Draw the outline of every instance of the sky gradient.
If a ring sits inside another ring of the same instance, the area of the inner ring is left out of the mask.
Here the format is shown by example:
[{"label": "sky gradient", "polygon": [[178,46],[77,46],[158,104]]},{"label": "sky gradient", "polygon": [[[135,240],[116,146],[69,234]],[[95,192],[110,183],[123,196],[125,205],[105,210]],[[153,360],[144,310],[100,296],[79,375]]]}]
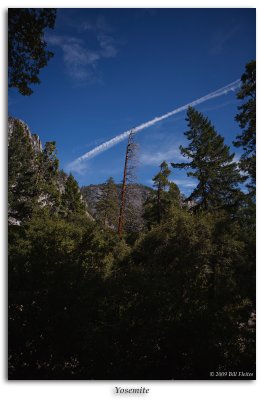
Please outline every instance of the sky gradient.
[{"label": "sky gradient", "polygon": [[[56,55],[40,73],[41,85],[33,86],[34,94],[29,97],[23,97],[14,90],[9,91],[9,114],[26,122],[32,133],[38,133],[42,142],[56,140],[60,167],[67,171],[71,162],[99,144],[133,127],[188,103],[240,78],[245,69],[245,64],[256,57],[255,41],[255,9],[72,9],[58,9],[55,29],[45,32],[48,46]],[[139,145],[137,176],[140,183],[151,185],[151,179],[157,172],[159,164],[164,160],[175,162],[181,159],[179,144],[187,144],[183,134],[187,128],[185,119],[186,113],[182,112],[137,134],[136,139]],[[72,172],[80,185],[103,182],[112,175],[117,183],[121,181],[126,142],[122,142],[85,163],[82,170]],[[232,147],[232,140],[241,131],[234,119],[239,104],[234,92],[198,105],[197,109],[210,118],[217,131],[225,137],[226,143]],[[186,195],[191,192],[196,183],[182,171],[172,170],[171,178]],[[238,149],[234,150],[239,158]]]}]

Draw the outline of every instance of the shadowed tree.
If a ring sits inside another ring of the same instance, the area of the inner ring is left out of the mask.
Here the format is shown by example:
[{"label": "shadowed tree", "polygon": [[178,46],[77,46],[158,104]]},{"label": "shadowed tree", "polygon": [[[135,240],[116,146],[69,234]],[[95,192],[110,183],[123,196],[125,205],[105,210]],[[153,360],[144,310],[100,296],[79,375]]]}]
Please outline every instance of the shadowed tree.
[{"label": "shadowed tree", "polygon": [[119,213],[118,197],[116,185],[113,178],[111,176],[103,186],[98,202],[96,204],[96,210],[98,219],[102,225],[114,228],[116,231],[118,223],[118,211]]},{"label": "shadowed tree", "polygon": [[161,223],[164,219],[168,218],[173,209],[178,208],[180,203],[180,191],[178,187],[174,182],[170,182],[168,178],[171,172],[165,160],[160,165],[160,169],[159,173],[154,176],[153,181],[153,185],[156,189],[146,201],[144,205],[144,217],[147,222],[149,228],[153,225]]},{"label": "shadowed tree", "polygon": [[19,221],[23,221],[27,219],[31,216],[37,205],[40,192],[40,188],[38,180],[38,159],[34,151],[29,136],[25,132],[22,124],[19,120],[15,120],[12,134],[9,139],[8,152],[8,210],[9,218]]},{"label": "shadowed tree", "polygon": [[241,112],[236,115],[236,120],[243,132],[235,138],[234,145],[237,147],[243,147],[244,152],[240,160],[240,167],[247,175],[251,182],[247,185],[251,194],[255,195],[256,187],[256,61],[252,61],[247,64],[245,72],[241,78],[242,85],[240,90],[237,95],[237,98],[245,102],[237,108]]},{"label": "shadowed tree", "polygon": [[74,178],[72,174],[70,174],[67,179],[65,185],[65,190],[63,194],[62,195],[62,208],[65,215],[74,214],[84,214],[85,212],[85,206],[78,184]]},{"label": "shadowed tree", "polygon": [[242,194],[239,188],[239,183],[244,182],[245,178],[241,176],[236,163],[234,161],[234,154],[230,154],[230,148],[224,142],[224,138],[216,132],[215,128],[207,118],[190,106],[187,112],[187,118],[189,130],[185,134],[190,144],[186,147],[180,146],[181,154],[191,160],[186,163],[170,163],[175,168],[192,170],[186,174],[194,177],[198,180],[198,184],[188,199],[196,201],[196,208],[207,210],[223,208],[236,208],[241,198]]},{"label": "shadowed tree", "polygon": [[40,166],[41,186],[42,192],[41,203],[57,212],[60,206],[61,198],[58,182],[59,178],[59,161],[57,155],[56,142],[46,142],[43,151],[40,155]]},{"label": "shadowed tree", "polygon": [[153,185],[157,190],[157,200],[156,198],[157,204],[157,222],[160,223],[162,218],[162,215],[164,211],[163,207],[164,197],[164,192],[169,186],[168,176],[169,176],[171,172],[168,167],[168,165],[164,160],[160,165],[160,171],[153,179]]},{"label": "shadowed tree", "polygon": [[31,95],[33,92],[30,85],[40,83],[39,74],[41,69],[46,66],[53,53],[46,49],[47,44],[44,38],[44,33],[46,28],[54,29],[56,15],[56,10],[47,8],[41,9],[33,8],[10,8],[8,12],[8,86],[16,88],[23,95]]}]

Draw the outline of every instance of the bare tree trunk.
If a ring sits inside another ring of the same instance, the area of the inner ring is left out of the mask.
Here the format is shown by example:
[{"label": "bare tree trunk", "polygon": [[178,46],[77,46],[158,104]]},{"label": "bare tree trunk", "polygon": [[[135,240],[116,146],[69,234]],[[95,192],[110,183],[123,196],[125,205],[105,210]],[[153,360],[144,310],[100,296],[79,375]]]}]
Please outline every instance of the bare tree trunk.
[{"label": "bare tree trunk", "polygon": [[126,196],[126,190],[127,184],[126,186],[127,178],[127,172],[129,160],[132,158],[134,149],[132,140],[133,132],[134,131],[131,131],[128,138],[128,142],[126,150],[125,163],[124,167],[123,178],[121,196],[121,201],[119,219],[118,230],[118,234],[120,238],[122,238],[124,222],[124,215]]},{"label": "bare tree trunk", "polygon": [[158,194],[157,192],[157,207],[158,205],[157,210],[158,224],[162,223],[161,222],[161,187],[159,186],[157,190]]}]

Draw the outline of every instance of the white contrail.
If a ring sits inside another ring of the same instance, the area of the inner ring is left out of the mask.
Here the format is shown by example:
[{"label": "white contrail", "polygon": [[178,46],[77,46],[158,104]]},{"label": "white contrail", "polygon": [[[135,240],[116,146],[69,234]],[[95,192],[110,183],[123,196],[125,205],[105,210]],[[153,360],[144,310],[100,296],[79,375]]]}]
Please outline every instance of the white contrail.
[{"label": "white contrail", "polygon": [[131,132],[131,130],[136,133],[157,123],[171,116],[181,112],[191,107],[195,106],[204,102],[223,95],[235,90],[239,88],[241,83],[240,79],[239,79],[215,91],[204,96],[185,105],[178,108],[159,117],[155,118],[132,129],[128,130],[121,134],[111,139],[96,147],[82,156],[78,158],[68,165],[68,169],[76,171],[80,169],[80,164],[84,161],[92,158],[110,148],[127,138]]}]

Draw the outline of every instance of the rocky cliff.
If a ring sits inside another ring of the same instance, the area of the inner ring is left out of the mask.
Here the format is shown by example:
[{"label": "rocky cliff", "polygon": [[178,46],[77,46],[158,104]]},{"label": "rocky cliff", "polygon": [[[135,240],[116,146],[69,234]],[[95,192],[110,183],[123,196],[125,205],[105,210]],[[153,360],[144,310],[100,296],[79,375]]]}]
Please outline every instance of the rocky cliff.
[{"label": "rocky cliff", "polygon": [[[127,187],[126,205],[125,212],[126,229],[132,231],[136,231],[140,230],[145,223],[142,217],[143,210],[143,206],[148,196],[152,193],[153,189],[147,186],[140,184],[128,184]],[[99,199],[102,192],[103,184],[84,186],[81,188],[81,192],[86,203],[90,214],[96,219],[96,204]],[[121,183],[116,185],[119,201],[119,205],[121,201],[121,193],[122,187]]]},{"label": "rocky cliff", "polygon": [[[32,214],[31,210],[36,206],[42,208],[47,206],[55,208],[58,212],[62,212],[62,208],[63,198],[65,203],[66,190],[68,183],[70,177],[63,171],[59,169],[59,162],[56,155],[56,149],[55,142],[47,142],[43,148],[40,138],[37,134],[32,134],[27,124],[20,120],[10,116],[8,119],[8,197],[9,223],[19,225],[23,220],[23,216]],[[86,207],[86,203],[82,199],[77,183],[75,181],[75,190],[79,195],[81,204]],[[65,205],[64,213],[67,212]],[[71,176],[71,180],[75,179]]]},{"label": "rocky cliff", "polygon": [[28,137],[30,141],[35,152],[37,153],[42,151],[42,144],[40,139],[38,135],[37,134],[33,134],[31,133],[27,124],[21,120],[15,118],[9,115],[8,120],[8,144],[14,132],[14,125],[16,121],[19,122],[20,125],[23,129],[24,134]]}]

